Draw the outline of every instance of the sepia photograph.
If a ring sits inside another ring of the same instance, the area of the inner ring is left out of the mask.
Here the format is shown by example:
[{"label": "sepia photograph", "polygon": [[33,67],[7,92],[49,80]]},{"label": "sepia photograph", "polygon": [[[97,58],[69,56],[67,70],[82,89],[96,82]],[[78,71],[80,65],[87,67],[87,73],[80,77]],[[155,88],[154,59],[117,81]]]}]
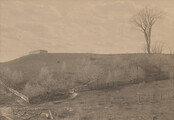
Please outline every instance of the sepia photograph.
[{"label": "sepia photograph", "polygon": [[0,0],[0,120],[174,120],[174,0]]}]

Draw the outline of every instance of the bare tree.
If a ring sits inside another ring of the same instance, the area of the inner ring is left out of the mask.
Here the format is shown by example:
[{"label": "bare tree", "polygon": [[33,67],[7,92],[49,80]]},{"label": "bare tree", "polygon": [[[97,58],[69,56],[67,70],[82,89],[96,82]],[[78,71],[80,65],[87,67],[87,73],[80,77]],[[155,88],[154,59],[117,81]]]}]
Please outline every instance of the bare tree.
[{"label": "bare tree", "polygon": [[147,52],[149,55],[151,52],[151,37],[152,27],[156,22],[156,21],[160,19],[163,14],[163,12],[156,9],[153,9],[145,8],[141,10],[140,10],[138,14],[134,16],[133,17],[131,20],[132,23],[144,34],[146,42]]},{"label": "bare tree", "polygon": [[157,54],[161,54],[163,52],[164,44],[165,43],[160,42],[156,42],[153,46],[152,44],[151,51],[151,52]]}]

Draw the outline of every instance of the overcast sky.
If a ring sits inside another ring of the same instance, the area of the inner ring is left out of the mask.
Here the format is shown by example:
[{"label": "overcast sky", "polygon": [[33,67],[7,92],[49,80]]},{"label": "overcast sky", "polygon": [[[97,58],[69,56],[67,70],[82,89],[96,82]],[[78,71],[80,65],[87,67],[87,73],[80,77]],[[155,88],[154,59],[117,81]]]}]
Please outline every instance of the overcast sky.
[{"label": "overcast sky", "polygon": [[134,15],[141,9],[148,6],[163,10],[165,14],[163,18],[155,24],[152,33],[152,40],[153,42],[157,41],[165,43],[165,48],[164,52],[168,52],[170,48],[174,50],[174,0],[151,0],[147,1],[143,0],[0,0],[0,61],[6,61],[14,59],[27,54],[30,51],[39,49],[43,49],[47,50],[52,53],[66,52],[77,53],[90,53],[88,52],[97,53],[136,53],[143,52],[142,48],[143,49],[145,42],[143,34],[135,29],[133,25],[130,22],[130,18]]}]

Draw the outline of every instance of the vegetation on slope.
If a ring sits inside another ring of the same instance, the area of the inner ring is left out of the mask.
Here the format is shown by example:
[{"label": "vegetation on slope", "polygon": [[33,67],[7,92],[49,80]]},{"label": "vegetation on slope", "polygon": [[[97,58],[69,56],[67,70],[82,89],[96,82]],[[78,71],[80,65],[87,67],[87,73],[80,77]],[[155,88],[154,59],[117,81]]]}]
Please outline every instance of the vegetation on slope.
[{"label": "vegetation on slope", "polygon": [[36,96],[40,94],[49,93],[56,91],[65,91],[73,88],[77,86],[83,85],[89,83],[94,84],[106,83],[116,81],[120,82],[134,80],[148,81],[166,79],[170,78],[170,73],[172,69],[169,69],[169,67],[174,65],[173,60],[173,56],[169,55],[155,54],[150,55],[142,54],[107,55],[89,54],[59,54],[54,53],[50,54],[43,54],[31,55],[25,56],[15,60],[0,64],[1,76],[5,77],[4,81],[7,85],[11,86],[16,89],[18,89],[28,96]]}]

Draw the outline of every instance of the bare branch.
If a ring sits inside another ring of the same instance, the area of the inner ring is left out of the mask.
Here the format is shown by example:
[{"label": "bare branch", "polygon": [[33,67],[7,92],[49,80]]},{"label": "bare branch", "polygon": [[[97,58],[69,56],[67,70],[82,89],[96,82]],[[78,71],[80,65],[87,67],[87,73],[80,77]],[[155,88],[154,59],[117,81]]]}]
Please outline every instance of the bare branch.
[{"label": "bare branch", "polygon": [[156,22],[159,18],[160,19],[163,14],[163,12],[155,9],[143,8],[145,9],[140,10],[139,13],[132,18],[131,21],[139,30],[141,30],[145,36],[146,44],[148,53],[150,54],[151,39],[151,35],[152,27]]},{"label": "bare branch", "polygon": [[156,42],[152,47],[151,49],[152,53],[159,54],[161,54],[163,52],[164,44],[165,43],[160,42]]}]

